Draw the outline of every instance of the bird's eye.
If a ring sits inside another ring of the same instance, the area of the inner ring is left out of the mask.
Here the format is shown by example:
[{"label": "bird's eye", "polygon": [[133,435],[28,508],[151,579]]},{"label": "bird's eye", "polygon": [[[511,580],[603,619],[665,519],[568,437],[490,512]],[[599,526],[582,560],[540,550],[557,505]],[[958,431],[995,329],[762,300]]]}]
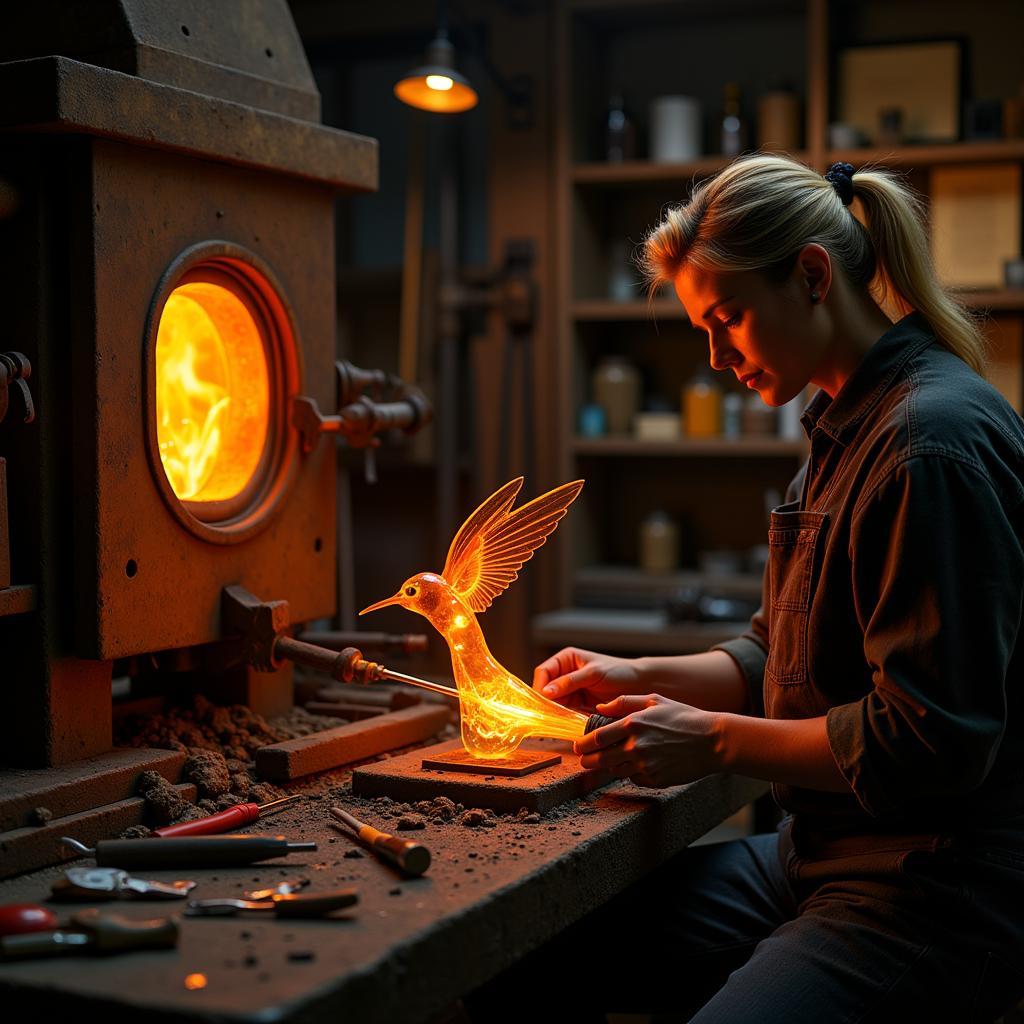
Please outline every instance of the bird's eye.
[{"label": "bird's eye", "polygon": [[412,597],[416,596],[418,590],[415,586],[410,586],[406,588],[405,593],[407,596]]}]

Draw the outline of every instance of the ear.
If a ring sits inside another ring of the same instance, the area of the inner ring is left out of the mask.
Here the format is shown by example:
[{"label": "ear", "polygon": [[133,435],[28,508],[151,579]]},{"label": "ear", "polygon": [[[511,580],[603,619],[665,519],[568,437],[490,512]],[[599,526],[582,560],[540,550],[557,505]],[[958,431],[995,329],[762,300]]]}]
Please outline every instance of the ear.
[{"label": "ear", "polygon": [[797,262],[797,271],[802,288],[808,293],[812,291],[817,292],[820,297],[819,302],[824,300],[831,286],[832,274],[831,261],[828,251],[818,243],[809,243],[800,250]]}]

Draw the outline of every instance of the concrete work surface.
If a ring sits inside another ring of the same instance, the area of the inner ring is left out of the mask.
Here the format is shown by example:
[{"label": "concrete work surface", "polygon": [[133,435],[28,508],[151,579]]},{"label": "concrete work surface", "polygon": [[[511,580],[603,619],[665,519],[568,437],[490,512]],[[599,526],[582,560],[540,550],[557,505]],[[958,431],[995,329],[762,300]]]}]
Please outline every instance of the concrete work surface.
[{"label": "concrete work surface", "polygon": [[[411,806],[351,795],[351,771],[341,769],[291,786],[306,797],[249,832],[270,832],[318,843],[318,851],[242,868],[137,872],[144,877],[197,879],[193,898],[229,896],[298,876],[310,877],[307,894],[354,886],[361,901],[334,920],[277,920],[256,914],[231,918],[182,918],[178,949],[96,958],[72,956],[0,964],[0,1002],[10,1020],[102,1019],[104,1023],[190,1021],[388,1024],[430,1022],[456,1000],[634,882],[767,789],[767,784],[735,776],[710,776],[690,785],[656,791],[621,780],[546,812],[504,814],[456,804],[439,795]],[[427,845],[434,860],[424,877],[408,879],[360,846],[346,829],[334,827],[327,809],[334,803],[379,828]],[[53,867],[0,883],[0,902],[43,902],[62,869]],[[137,919],[167,915],[178,904],[121,901],[99,905]],[[578,760],[566,743],[562,762]],[[47,903],[63,918],[69,909]]]}]

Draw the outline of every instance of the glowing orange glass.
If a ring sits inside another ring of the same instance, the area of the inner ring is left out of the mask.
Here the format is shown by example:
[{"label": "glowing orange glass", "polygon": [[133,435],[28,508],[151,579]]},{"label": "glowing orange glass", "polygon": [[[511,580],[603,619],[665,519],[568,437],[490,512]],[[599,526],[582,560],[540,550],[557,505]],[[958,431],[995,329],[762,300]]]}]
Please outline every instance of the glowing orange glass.
[{"label": "glowing orange glass", "polygon": [[363,610],[361,614],[395,604],[426,617],[447,641],[460,700],[462,742],[469,753],[486,760],[507,757],[530,735],[575,739],[582,737],[589,716],[548,700],[498,663],[489,650],[476,617],[517,578],[518,571],[551,534],[583,486],[583,480],[565,484],[514,510],[510,511],[524,480],[521,476],[504,485],[474,511],[455,535],[442,574],[424,572],[407,579],[398,593]]},{"label": "glowing orange glass", "polygon": [[157,438],[162,465],[177,498],[194,502],[210,502],[231,499],[243,491],[259,465],[267,438],[269,419],[269,382],[267,360],[259,328],[245,303],[230,288],[211,282],[190,282],[175,288],[165,303],[159,323],[156,347],[156,398]]}]

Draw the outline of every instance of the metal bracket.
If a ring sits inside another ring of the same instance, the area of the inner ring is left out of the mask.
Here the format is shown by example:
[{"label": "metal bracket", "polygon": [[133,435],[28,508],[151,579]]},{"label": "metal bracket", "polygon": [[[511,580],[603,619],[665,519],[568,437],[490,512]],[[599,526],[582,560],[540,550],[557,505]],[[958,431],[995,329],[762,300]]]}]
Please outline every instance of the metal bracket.
[{"label": "metal bracket", "polygon": [[257,670],[268,671],[276,669],[281,663],[280,659],[275,659],[274,650],[277,641],[290,624],[289,602],[283,600],[267,602],[262,601],[237,584],[223,588],[221,605],[222,631],[225,637],[236,636],[242,639],[246,661]]},{"label": "metal bracket", "polygon": [[230,585],[222,590],[222,629],[225,639],[240,637],[245,662],[260,671],[275,671],[286,659],[324,673],[341,682],[370,683],[382,677],[383,666],[365,660],[357,648],[347,647],[340,651],[332,650],[290,637],[287,633],[290,623],[288,602],[283,600],[264,602],[238,585]]},{"label": "metal bracket", "polygon": [[35,418],[34,402],[27,382],[31,374],[31,363],[22,353],[11,351],[0,354],[0,422],[3,421],[8,411],[11,391],[20,397],[22,408],[21,422],[27,424],[32,422]]}]

